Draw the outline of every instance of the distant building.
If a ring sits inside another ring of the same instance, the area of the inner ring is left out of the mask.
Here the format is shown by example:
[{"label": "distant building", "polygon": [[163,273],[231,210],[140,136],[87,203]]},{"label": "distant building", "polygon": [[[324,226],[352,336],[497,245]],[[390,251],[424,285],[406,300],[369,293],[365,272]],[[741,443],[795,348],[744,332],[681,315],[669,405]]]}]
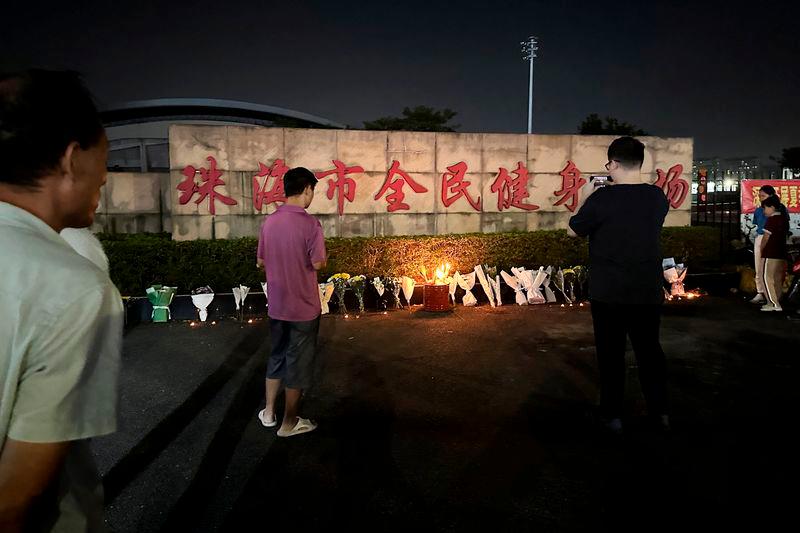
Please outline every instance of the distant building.
[{"label": "distant building", "polygon": [[796,179],[794,180],[800,179],[800,171],[798,171],[788,168],[783,168],[782,171],[782,178],[785,179]]},{"label": "distant building", "polygon": [[108,165],[109,171],[124,172],[167,172],[169,168],[169,125],[176,124],[240,125],[245,124],[263,126],[307,128],[329,128],[344,129],[345,125],[320,117],[289,109],[237,101],[214,99],[171,98],[131,102],[104,110],[101,114],[110,143]]},{"label": "distant building", "polygon": [[[723,191],[737,191],[739,187],[739,182],[744,179],[781,179],[782,175],[781,170],[777,165],[763,165],[759,157],[753,156],[722,158],[717,157],[696,159],[693,163],[693,181],[696,185],[698,175],[701,169],[706,170],[708,182],[708,192]],[[696,189],[692,192],[696,195]]]}]

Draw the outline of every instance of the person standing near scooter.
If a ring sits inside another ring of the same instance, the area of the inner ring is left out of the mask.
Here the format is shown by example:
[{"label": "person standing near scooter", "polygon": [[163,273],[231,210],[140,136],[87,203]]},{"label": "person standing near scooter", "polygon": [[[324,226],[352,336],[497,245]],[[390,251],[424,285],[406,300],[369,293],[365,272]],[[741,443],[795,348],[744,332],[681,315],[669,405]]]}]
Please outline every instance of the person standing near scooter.
[{"label": "person standing near scooter", "polygon": [[778,209],[785,218],[785,226],[788,234],[788,229],[789,217],[787,208],[781,203],[774,188],[770,185],[763,185],[758,192],[759,198],[762,203],[761,207],[756,208],[753,216],[753,220],[756,225],[756,238],[754,243],[755,269],[755,280],[757,293],[754,298],[750,300],[751,303],[763,305],[768,303],[765,284],[763,267],[764,263],[761,253],[765,225],[767,221],[767,216],[764,211],[763,202],[768,198],[774,197],[779,201],[779,205]]},{"label": "person standing near scooter", "polygon": [[768,303],[762,307],[760,311],[783,311],[780,301],[785,273],[787,252],[786,246],[787,232],[787,223],[779,208],[781,204],[777,197],[773,196],[762,201],[762,206],[767,219],[764,228],[764,233],[761,244],[761,254],[763,261],[764,282]]}]

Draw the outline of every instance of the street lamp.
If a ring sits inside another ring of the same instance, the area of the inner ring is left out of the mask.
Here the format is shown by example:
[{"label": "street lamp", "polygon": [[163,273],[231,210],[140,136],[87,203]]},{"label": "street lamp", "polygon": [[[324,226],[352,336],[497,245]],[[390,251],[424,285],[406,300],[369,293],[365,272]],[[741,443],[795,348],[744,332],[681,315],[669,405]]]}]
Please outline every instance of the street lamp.
[{"label": "street lamp", "polygon": [[534,67],[534,59],[538,57],[537,52],[539,48],[539,43],[538,38],[534,36],[530,36],[527,40],[521,42],[524,61],[525,60],[529,61],[530,65],[529,70],[529,91],[528,114],[528,134],[532,134],[533,91]]}]

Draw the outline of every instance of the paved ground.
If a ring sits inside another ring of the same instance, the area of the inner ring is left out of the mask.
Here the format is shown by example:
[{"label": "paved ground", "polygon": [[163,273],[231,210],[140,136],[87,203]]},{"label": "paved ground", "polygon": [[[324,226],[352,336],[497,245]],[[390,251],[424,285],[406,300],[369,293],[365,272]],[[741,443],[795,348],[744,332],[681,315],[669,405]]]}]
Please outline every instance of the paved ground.
[{"label": "paved ground", "polygon": [[621,441],[599,436],[588,415],[598,394],[589,309],[550,307],[458,308],[454,314],[437,316],[401,311],[346,320],[332,316],[322,319],[319,385],[307,398],[305,412],[321,422],[318,432],[285,441],[258,424],[255,413],[262,407],[264,361],[269,341],[265,322],[244,326],[230,322],[195,329],[183,323],[137,326],[126,335],[122,380],[122,431],[94,443],[107,488],[109,525],[115,532],[287,530],[340,530],[501,531],[594,531],[628,524],[644,531],[679,528],[716,530],[749,524],[761,530],[778,529],[795,505],[797,467],[798,345],[798,323],[753,309],[737,298],[711,298],[667,305],[662,333],[673,391],[675,429],[669,439],[650,432],[643,424],[634,362],[630,358],[628,432]]}]

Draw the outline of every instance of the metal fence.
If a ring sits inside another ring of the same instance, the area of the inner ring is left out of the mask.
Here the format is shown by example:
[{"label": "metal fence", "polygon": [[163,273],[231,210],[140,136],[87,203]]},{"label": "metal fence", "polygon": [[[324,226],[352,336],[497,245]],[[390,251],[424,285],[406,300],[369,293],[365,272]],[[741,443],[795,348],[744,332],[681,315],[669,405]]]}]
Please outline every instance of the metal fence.
[{"label": "metal fence", "polygon": [[727,256],[730,252],[742,248],[736,246],[736,242],[741,242],[742,236],[740,224],[741,204],[739,191],[716,191],[707,193],[705,202],[698,201],[697,195],[693,195],[691,213],[692,226],[711,226],[719,229],[720,258]]}]

